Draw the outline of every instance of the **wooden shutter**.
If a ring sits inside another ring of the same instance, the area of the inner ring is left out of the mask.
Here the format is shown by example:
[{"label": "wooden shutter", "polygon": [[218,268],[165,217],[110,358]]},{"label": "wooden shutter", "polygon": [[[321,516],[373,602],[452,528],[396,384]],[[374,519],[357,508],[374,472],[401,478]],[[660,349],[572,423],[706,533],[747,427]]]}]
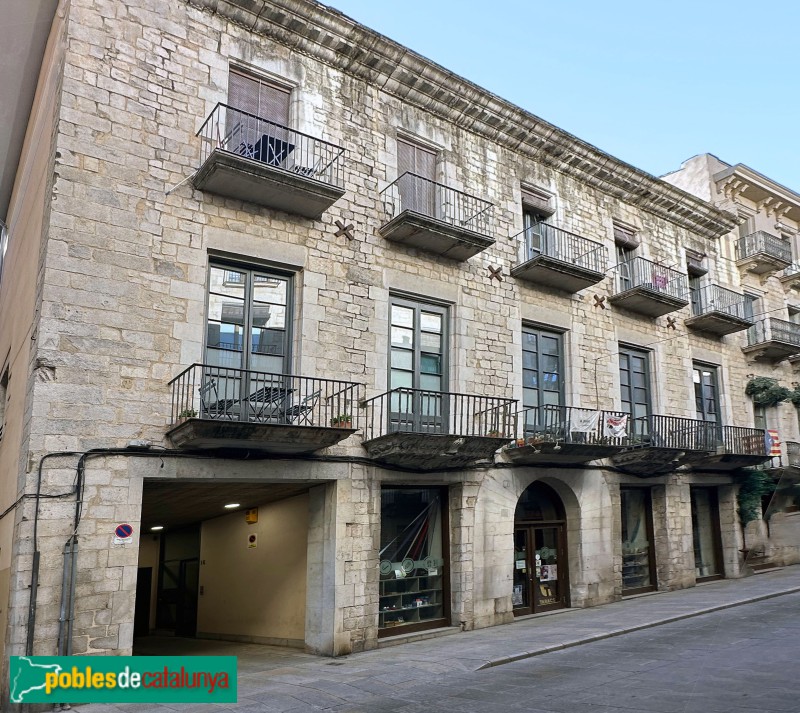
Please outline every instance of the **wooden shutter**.
[{"label": "wooden shutter", "polygon": [[632,227],[616,222],[613,223],[614,238],[616,245],[627,250],[634,250],[639,247],[640,242],[636,234],[636,230]]},{"label": "wooden shutter", "polygon": [[397,143],[398,177],[407,172],[410,172],[427,179],[435,181],[436,153],[428,149],[412,143],[406,140],[398,138]]},{"label": "wooden shutter", "polygon": [[522,186],[521,189],[523,210],[537,213],[545,217],[552,215],[555,211],[553,205],[552,195],[538,188],[527,186]]},{"label": "wooden shutter", "polygon": [[232,70],[229,75],[228,104],[232,107],[253,114],[258,117],[284,126],[288,125],[290,92],[288,89],[272,84],[258,78],[248,76]]}]

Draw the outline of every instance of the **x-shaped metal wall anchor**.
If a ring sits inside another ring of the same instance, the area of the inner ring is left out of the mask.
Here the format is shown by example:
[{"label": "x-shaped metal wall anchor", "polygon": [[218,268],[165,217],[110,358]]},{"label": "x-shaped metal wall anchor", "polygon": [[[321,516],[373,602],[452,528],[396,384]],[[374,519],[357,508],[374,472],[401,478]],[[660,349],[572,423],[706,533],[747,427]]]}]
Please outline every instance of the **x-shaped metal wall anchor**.
[{"label": "x-shaped metal wall anchor", "polygon": [[672,328],[670,329],[676,330],[676,318],[675,318],[668,316],[666,318],[667,324],[667,328]]},{"label": "x-shaped metal wall anchor", "polygon": [[502,266],[495,268],[491,266],[487,266],[490,274],[490,279],[496,279],[500,282],[502,282]]},{"label": "x-shaped metal wall anchor", "polygon": [[353,240],[355,236],[352,233],[354,226],[353,224],[346,225],[343,221],[337,219],[334,223],[338,226],[338,230],[335,232],[335,236],[338,237],[345,235],[349,240]]},{"label": "x-shaped metal wall anchor", "polygon": [[604,303],[606,298],[605,296],[600,296],[595,294],[593,295],[594,299],[594,307],[599,307],[602,309],[606,308]]}]

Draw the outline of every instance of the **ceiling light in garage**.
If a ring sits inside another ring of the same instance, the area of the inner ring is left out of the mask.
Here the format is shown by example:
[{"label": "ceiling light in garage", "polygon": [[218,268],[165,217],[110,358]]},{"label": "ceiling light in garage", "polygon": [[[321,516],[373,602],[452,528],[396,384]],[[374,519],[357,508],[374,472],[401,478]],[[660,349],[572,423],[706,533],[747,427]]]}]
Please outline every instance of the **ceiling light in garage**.
[{"label": "ceiling light in garage", "polygon": [[153,526],[149,529],[152,531],[160,531],[164,529],[164,527],[159,525],[155,526]]},{"label": "ceiling light in garage", "polygon": [[240,503],[229,503],[225,505],[224,506],[225,509],[234,509],[240,507]]}]

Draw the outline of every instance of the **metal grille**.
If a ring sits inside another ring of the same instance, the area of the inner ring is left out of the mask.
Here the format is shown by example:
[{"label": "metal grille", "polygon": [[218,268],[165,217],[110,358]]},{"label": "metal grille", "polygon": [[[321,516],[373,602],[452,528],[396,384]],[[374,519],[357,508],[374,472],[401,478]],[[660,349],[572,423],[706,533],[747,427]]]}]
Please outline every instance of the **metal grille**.
[{"label": "metal grille", "polygon": [[737,243],[737,259],[745,259],[759,254],[763,254],[786,262],[791,264],[792,258],[792,253],[790,244],[786,241],[780,238],[763,231],[757,231],[741,238]]},{"label": "metal grille", "polygon": [[645,288],[651,291],[688,301],[688,276],[673,269],[656,263],[641,257],[634,257],[617,265],[618,286],[620,292],[633,288]]},{"label": "metal grille", "polygon": [[607,270],[608,255],[605,247],[601,244],[578,235],[545,223],[539,223],[514,236],[520,241],[520,263],[524,263],[542,255],[589,270],[599,273],[603,273]]},{"label": "metal grille", "polygon": [[717,285],[708,285],[695,291],[692,297],[692,312],[695,317],[712,312],[721,312],[742,319],[748,319],[745,307],[745,300],[744,295]]}]

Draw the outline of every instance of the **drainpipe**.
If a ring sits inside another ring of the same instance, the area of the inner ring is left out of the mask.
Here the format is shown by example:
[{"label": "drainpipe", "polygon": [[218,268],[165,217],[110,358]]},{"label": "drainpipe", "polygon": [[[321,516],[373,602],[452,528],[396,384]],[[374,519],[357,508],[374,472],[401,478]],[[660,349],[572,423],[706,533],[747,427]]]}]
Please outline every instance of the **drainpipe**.
[{"label": "drainpipe", "polygon": [[33,555],[30,588],[29,608],[26,647],[26,655],[32,655],[35,630],[36,612],[36,599],[38,587],[40,552],[38,548],[38,530],[39,508],[41,496],[42,477],[44,461],[49,458],[68,456],[80,456],[80,452],[64,451],[45,454],[39,459],[37,482],[35,496],[35,511],[33,529]]}]

